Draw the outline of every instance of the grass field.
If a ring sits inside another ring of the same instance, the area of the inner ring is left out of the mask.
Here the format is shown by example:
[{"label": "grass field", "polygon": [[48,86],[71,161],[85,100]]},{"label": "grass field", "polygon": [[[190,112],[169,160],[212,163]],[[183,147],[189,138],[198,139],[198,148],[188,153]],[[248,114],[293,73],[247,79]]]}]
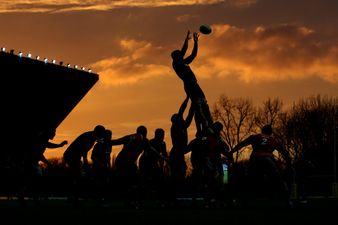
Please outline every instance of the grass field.
[{"label": "grass field", "polygon": [[74,206],[68,203],[65,198],[60,198],[40,199],[38,205],[35,205],[31,199],[26,199],[26,205],[21,205],[17,199],[8,200],[4,198],[0,200],[0,211],[2,220],[1,224],[23,224],[36,225],[40,224],[49,225],[71,224],[114,225],[119,224],[124,225],[151,224],[162,225],[219,224],[244,224],[253,225],[272,224],[277,225],[281,224],[285,225],[302,224],[320,224],[338,224],[338,200],[335,198],[310,198],[306,204],[295,201],[294,207],[287,207],[280,202],[269,199],[250,199],[246,205],[237,205],[231,207],[223,206],[217,206],[207,209],[203,207],[202,201],[193,206],[190,200],[184,199],[179,200],[175,206],[162,208],[155,201],[144,201],[143,206],[138,209],[126,207],[125,202],[112,200],[107,201],[102,205],[98,205],[96,200],[92,199],[80,200],[78,205]]}]

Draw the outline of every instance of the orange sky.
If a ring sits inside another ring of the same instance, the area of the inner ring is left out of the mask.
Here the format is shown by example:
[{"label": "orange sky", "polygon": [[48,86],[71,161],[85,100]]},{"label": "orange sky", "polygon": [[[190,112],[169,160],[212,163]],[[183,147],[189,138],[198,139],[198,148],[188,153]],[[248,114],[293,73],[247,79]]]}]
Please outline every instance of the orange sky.
[{"label": "orange sky", "polygon": [[[150,139],[157,127],[165,128],[167,145],[171,145],[169,133],[171,115],[176,112],[185,96],[182,83],[176,76],[171,67],[170,51],[181,47],[187,30],[196,31],[201,24],[210,24],[213,29],[211,35],[201,35],[199,54],[191,66],[204,90],[211,108],[221,94],[236,97],[251,98],[256,105],[270,97],[279,97],[287,105],[300,98],[318,94],[338,97],[338,2],[334,0],[201,0],[185,0],[181,1],[163,0],[117,0],[113,1],[97,0],[19,0],[0,0],[0,45],[8,49],[12,49],[91,68],[100,75],[99,81],[82,100],[57,129],[56,142],[65,139],[70,141],[83,132],[90,130],[97,124],[102,124],[113,131],[114,139],[133,132],[140,123],[147,126]],[[61,156],[64,149],[59,150],[47,150],[46,157]],[[115,146],[114,151],[119,150],[121,146]],[[189,133],[194,134],[193,126]]]}]

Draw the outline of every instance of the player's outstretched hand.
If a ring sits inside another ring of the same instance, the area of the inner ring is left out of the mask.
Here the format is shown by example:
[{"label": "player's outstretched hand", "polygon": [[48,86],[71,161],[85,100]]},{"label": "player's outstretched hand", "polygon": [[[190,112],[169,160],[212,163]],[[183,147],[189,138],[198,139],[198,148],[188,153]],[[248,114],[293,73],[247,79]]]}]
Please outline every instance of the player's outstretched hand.
[{"label": "player's outstretched hand", "polygon": [[191,40],[191,34],[190,30],[188,30],[186,36],[186,38],[185,38],[187,42],[190,38]]},{"label": "player's outstretched hand", "polygon": [[199,37],[199,33],[198,32],[194,32],[193,37],[194,37],[194,41],[198,41]]}]

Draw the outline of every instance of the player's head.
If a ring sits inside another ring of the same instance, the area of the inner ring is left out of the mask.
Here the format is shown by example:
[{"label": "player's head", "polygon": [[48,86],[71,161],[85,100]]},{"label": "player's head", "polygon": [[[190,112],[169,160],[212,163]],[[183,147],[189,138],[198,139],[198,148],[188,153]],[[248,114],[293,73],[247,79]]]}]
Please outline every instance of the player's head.
[{"label": "player's head", "polygon": [[174,50],[173,52],[172,50],[171,56],[173,60],[177,60],[182,58],[183,56],[181,51],[179,50]]},{"label": "player's head", "polygon": [[269,124],[265,125],[264,125],[261,130],[262,134],[269,135],[273,134],[272,133],[272,126]]},{"label": "player's head", "polygon": [[140,134],[144,137],[148,136],[147,135],[147,128],[145,126],[141,125],[138,127],[137,126],[136,133],[139,134]]},{"label": "player's head", "polygon": [[216,133],[218,134],[222,131],[223,127],[222,123],[218,121],[214,122],[211,126],[212,130]]},{"label": "player's head", "polygon": [[172,115],[171,117],[171,121],[173,124],[176,120],[177,122],[178,116],[178,114],[176,113]]},{"label": "player's head", "polygon": [[52,140],[55,136],[56,134],[56,130],[54,129],[50,129],[52,130],[47,131],[48,138]]},{"label": "player's head", "polygon": [[155,138],[159,140],[163,140],[165,135],[165,131],[161,128],[157,128],[155,131]]},{"label": "player's head", "polygon": [[177,124],[177,123],[181,123],[184,122],[182,116],[181,116],[177,113],[176,113],[172,115],[171,118],[171,122]]},{"label": "player's head", "polygon": [[95,136],[99,139],[103,138],[105,133],[105,127],[102,125],[98,125],[94,128],[93,132],[94,131]]},{"label": "player's head", "polygon": [[48,139],[51,140],[55,137],[56,133],[55,129],[49,129],[42,131],[38,134],[40,138],[44,139]]}]

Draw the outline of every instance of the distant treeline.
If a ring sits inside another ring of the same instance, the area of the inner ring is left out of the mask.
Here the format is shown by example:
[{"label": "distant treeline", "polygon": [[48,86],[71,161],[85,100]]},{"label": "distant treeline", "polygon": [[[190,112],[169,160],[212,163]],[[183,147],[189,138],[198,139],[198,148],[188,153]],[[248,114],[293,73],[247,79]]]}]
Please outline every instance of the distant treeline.
[{"label": "distant treeline", "polygon": [[[261,128],[264,124],[271,124],[274,129],[274,134],[282,141],[292,157],[295,168],[310,169],[312,174],[320,175],[333,176],[337,165],[335,162],[337,155],[337,138],[338,116],[338,98],[317,95],[301,99],[297,102],[294,102],[292,106],[287,108],[283,107],[283,103],[279,98],[267,99],[260,107],[254,107],[251,100],[242,98],[232,99],[222,94],[213,107],[213,118],[223,123],[224,127],[222,135],[224,139],[231,149],[242,140],[255,132],[259,132]],[[247,157],[249,149],[244,149],[235,156],[235,160],[240,160]]]}]

